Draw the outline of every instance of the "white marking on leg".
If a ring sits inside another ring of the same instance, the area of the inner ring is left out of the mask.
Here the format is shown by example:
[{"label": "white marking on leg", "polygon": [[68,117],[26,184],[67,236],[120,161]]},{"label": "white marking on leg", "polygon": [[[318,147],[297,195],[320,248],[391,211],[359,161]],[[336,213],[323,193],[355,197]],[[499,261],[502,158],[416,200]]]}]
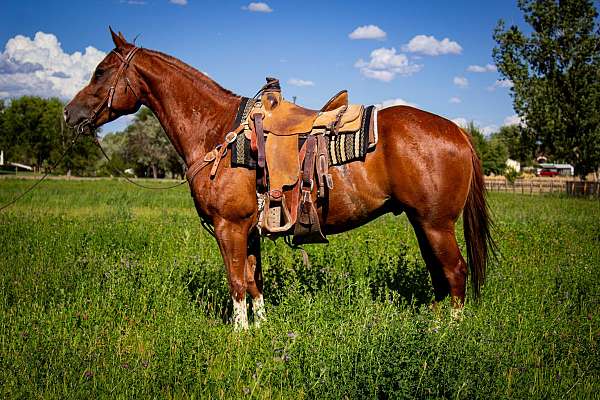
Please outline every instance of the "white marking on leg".
[{"label": "white marking on leg", "polygon": [[451,320],[454,322],[460,322],[462,321],[464,317],[463,312],[463,307],[461,306],[456,308],[454,307],[451,308]]},{"label": "white marking on leg", "polygon": [[246,297],[244,296],[242,300],[238,301],[232,295],[233,305],[233,323],[235,331],[246,330],[248,329],[247,306],[246,303]]},{"label": "white marking on leg", "polygon": [[266,321],[266,312],[264,303],[264,299],[262,294],[259,295],[259,296],[253,299],[253,303],[254,321],[256,327],[260,326],[261,322]]}]

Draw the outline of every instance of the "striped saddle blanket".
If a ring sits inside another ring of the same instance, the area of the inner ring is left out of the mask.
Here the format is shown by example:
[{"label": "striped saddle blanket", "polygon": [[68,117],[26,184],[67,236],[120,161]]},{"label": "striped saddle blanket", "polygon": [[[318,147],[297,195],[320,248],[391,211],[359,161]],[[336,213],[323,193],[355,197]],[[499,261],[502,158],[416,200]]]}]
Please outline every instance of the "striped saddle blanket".
[{"label": "striped saddle blanket", "polygon": [[[377,110],[375,106],[369,106],[364,109],[359,130],[347,132],[342,131],[335,133],[328,131],[324,133],[328,144],[329,166],[341,165],[352,161],[363,160],[368,152],[374,149],[378,141],[377,122]],[[255,169],[257,165],[257,154],[251,150],[251,142],[247,134],[239,134],[236,139],[231,145],[232,156],[231,161],[232,167],[243,167],[251,169]],[[308,135],[300,135],[299,148],[303,145]],[[310,134],[314,134],[318,132],[312,132]]]}]

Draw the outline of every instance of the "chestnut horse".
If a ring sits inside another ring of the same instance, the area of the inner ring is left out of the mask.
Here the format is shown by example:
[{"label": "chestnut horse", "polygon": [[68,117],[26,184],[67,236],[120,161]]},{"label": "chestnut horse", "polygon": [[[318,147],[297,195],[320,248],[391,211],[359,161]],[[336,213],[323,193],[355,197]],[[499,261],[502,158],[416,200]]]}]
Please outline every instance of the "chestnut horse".
[{"label": "chestnut horse", "polygon": [[[474,294],[478,295],[485,276],[486,265],[493,248],[481,166],[468,135],[453,123],[439,116],[407,106],[396,106],[380,110],[377,121],[379,140],[375,150],[367,154],[364,160],[330,168],[334,185],[329,194],[328,213],[320,221],[324,234],[339,233],[362,225],[388,212],[396,214],[406,213],[416,233],[421,252],[431,276],[436,302],[451,295],[454,307],[461,307],[465,298],[468,265]],[[116,48],[98,65],[88,85],[79,92],[63,111],[69,126],[93,129],[124,115],[134,113],[143,105],[149,107],[157,117],[173,145],[189,167],[204,159],[205,155],[223,141],[233,124],[242,98],[220,86],[210,78],[175,58],[156,51],[138,48],[110,30]],[[209,179],[210,168],[201,169],[190,183],[191,193],[199,216],[213,225],[215,234],[226,268],[230,292],[234,306],[232,319],[236,329],[248,327],[246,293],[250,292],[256,323],[265,318],[262,281],[259,232],[254,228],[258,217],[255,171],[243,168],[231,168],[228,154],[219,165],[215,179]],[[462,257],[455,235],[455,224],[462,211],[468,263]]]}]

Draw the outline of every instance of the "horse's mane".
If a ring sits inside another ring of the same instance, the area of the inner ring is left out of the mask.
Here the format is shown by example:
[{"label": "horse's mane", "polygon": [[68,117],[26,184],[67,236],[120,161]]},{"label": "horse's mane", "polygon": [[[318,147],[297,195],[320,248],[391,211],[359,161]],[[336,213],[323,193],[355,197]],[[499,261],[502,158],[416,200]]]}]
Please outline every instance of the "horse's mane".
[{"label": "horse's mane", "polygon": [[240,97],[239,95],[223,87],[204,73],[174,57],[159,51],[147,49],[144,48],[144,51],[159,58],[163,61],[177,69],[187,76],[192,81],[198,83],[202,83],[208,86],[213,86],[229,95]]}]

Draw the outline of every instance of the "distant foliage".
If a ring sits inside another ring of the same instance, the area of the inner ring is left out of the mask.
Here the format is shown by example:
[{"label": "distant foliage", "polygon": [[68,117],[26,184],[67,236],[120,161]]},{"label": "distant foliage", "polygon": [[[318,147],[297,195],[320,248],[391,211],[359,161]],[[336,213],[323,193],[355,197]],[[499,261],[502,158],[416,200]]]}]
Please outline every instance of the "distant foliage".
[{"label": "distant foliage", "polygon": [[524,33],[515,24],[507,28],[503,20],[499,21],[493,35],[497,45],[492,52],[500,74],[513,83],[511,90],[514,108],[526,125],[520,132],[520,141],[527,147],[540,145],[542,151],[556,160],[564,160],[574,165],[576,174],[582,177],[597,170],[600,165],[600,60],[600,27],[598,23],[598,13],[592,0],[519,0],[518,5],[531,29],[531,34]]},{"label": "distant foliage", "polygon": [[521,164],[530,165],[535,158],[536,144],[531,145],[521,140],[521,136],[523,127],[516,125],[502,126],[498,132],[494,133],[492,136],[503,143],[507,150],[509,158],[520,162]]},{"label": "distant foliage", "polygon": [[466,130],[471,136],[476,151],[482,162],[482,166],[485,174],[488,175],[492,174],[499,175],[504,173],[506,166],[506,160],[508,159],[509,155],[507,147],[503,141],[495,135],[490,136],[490,138],[486,138],[479,127],[472,122],[470,122],[466,128]]},{"label": "distant foliage", "polygon": [[156,178],[166,176],[168,172],[173,176],[183,176],[185,164],[179,156],[170,142],[160,123],[149,108],[143,107],[135,116],[133,121],[124,131],[106,135],[102,142],[105,146],[113,161],[113,166],[122,170],[130,168],[134,170],[137,176],[146,176]]},{"label": "distant foliage", "polygon": [[519,176],[520,175],[518,171],[515,168],[511,167],[506,167],[504,174],[506,180],[512,184],[514,184],[514,183]]},{"label": "distant foliage", "polygon": [[[116,167],[121,171],[132,168],[136,176],[147,177],[183,176],[185,164],[174,149],[159,122],[148,108],[143,107],[135,116],[133,121],[124,131],[106,134],[101,143],[111,158],[111,166],[108,165],[89,135],[82,135],[53,172],[83,176],[114,175]],[[57,161],[70,144],[75,135],[75,131],[64,124],[63,111],[64,104],[57,98],[46,99],[34,96],[25,96],[12,100],[7,104],[0,100],[0,150],[4,151],[5,161],[21,163],[32,166],[38,171],[45,171]]]},{"label": "distant foliage", "polygon": [[[0,107],[0,148],[5,154],[5,161],[21,163],[33,166],[37,170],[43,170],[55,163],[70,144],[75,134],[74,130],[67,127],[64,122],[63,115],[64,104],[56,98],[46,99],[33,96],[24,96],[13,100],[6,107],[3,101]],[[88,175],[93,173],[95,169],[94,164],[100,154],[89,137],[82,137],[58,166],[56,171],[62,173],[71,173],[79,175]]]}]

